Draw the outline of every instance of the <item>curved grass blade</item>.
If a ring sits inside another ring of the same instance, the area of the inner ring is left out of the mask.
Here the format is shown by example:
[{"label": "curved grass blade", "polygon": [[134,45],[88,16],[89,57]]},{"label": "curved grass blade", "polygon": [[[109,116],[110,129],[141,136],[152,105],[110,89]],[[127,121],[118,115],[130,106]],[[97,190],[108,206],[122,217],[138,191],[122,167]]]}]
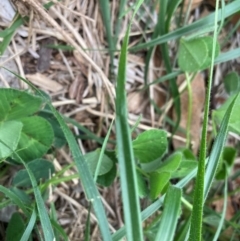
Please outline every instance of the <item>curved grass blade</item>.
[{"label": "curved grass blade", "polygon": [[93,207],[96,215],[103,239],[105,241],[112,240],[107,219],[100,196],[92,176],[85,160],[81,152],[73,134],[65,122],[63,118],[59,112],[53,107],[51,103],[32,83],[13,72],[5,68],[7,70],[29,85],[33,89],[44,99],[50,108],[52,112],[58,121],[61,127],[69,146],[72,153],[73,159],[76,165],[85,193],[87,199],[92,202]]},{"label": "curved grass blade", "polygon": [[171,241],[173,240],[177,224],[178,218],[180,213],[181,197],[182,194],[180,189],[171,185],[168,189],[164,202],[164,207],[160,226],[156,236],[155,241],[161,240],[162,241]]},{"label": "curved grass blade", "polygon": [[20,240],[21,241],[28,241],[34,227],[36,220],[37,216],[35,210],[33,210],[32,214],[26,229],[25,230]]},{"label": "curved grass blade", "polygon": [[[116,99],[116,123],[117,145],[117,152],[119,164],[120,172],[120,178],[122,191],[122,195],[124,211],[124,216],[126,227],[126,235],[128,241],[143,240],[143,235],[141,226],[140,213],[140,206],[138,198],[138,191],[137,180],[134,157],[129,125],[128,124],[126,94],[125,88],[126,76],[127,50],[131,23],[130,23],[125,36],[122,47],[120,57],[118,74],[117,78]],[[133,15],[132,20],[136,12],[144,0],[140,0],[137,4]]]},{"label": "curved grass blade", "polygon": [[[4,193],[5,195],[6,196],[22,210],[26,216],[29,216],[30,214],[26,207],[25,206],[20,198],[13,192],[7,188],[4,187],[0,185],[0,192]],[[4,144],[1,140],[0,141],[0,142]]]}]

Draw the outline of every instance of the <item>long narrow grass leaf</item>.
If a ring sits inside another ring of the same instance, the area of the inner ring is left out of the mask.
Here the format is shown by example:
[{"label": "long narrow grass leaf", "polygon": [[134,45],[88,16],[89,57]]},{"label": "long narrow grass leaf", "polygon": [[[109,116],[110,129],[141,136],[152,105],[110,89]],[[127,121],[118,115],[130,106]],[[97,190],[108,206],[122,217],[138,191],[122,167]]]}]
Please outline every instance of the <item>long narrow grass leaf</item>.
[{"label": "long narrow grass leaf", "polygon": [[237,98],[239,98],[240,92],[233,100],[229,106],[227,110],[221,123],[221,124],[220,128],[213,145],[211,152],[209,156],[209,161],[206,170],[204,188],[204,198],[206,199],[215,175],[217,170],[221,155],[224,147],[228,132],[228,128],[231,115],[233,108]]},{"label": "long narrow grass leaf", "polygon": [[25,230],[20,240],[21,241],[28,241],[34,227],[36,220],[37,216],[35,210],[33,210],[32,214],[26,229]]},{"label": "long narrow grass leaf", "polygon": [[[16,205],[23,211],[26,216],[30,215],[29,212],[20,198],[13,192],[7,188],[4,187],[0,185],[0,192],[4,193],[5,197],[6,196]],[[1,143],[1,139],[0,141]]]},{"label": "long narrow grass leaf", "polygon": [[173,240],[177,224],[178,218],[180,213],[181,195],[181,189],[171,186],[168,189],[164,202],[164,207],[160,226],[156,236],[155,241],[161,240],[162,241],[171,241]]},{"label": "long narrow grass leaf", "polygon": [[98,175],[100,168],[103,158],[104,152],[106,148],[109,137],[112,129],[112,124],[113,126],[114,118],[111,123],[108,131],[106,136],[104,140],[104,142],[101,149],[98,162],[97,165],[94,175],[94,180],[96,183]]},{"label": "long narrow grass leaf", "polygon": [[[143,235],[141,226],[140,213],[140,206],[138,198],[137,180],[134,157],[129,125],[128,124],[127,112],[126,93],[125,89],[126,75],[127,51],[131,22],[123,41],[120,57],[118,73],[117,79],[116,98],[116,123],[117,145],[117,152],[119,164],[120,172],[120,178],[122,191],[122,195],[124,210],[124,218],[126,226],[126,235],[128,241],[143,240]],[[143,1],[139,0],[134,12],[133,17],[139,7]]]},{"label": "long narrow grass leaf", "polygon": [[[226,173],[224,184],[224,199],[223,208],[220,221],[216,232],[214,236],[214,237],[213,241],[215,241],[219,240],[221,231],[223,227],[226,213],[227,208],[228,196],[228,176]],[[225,166],[227,170],[227,166],[225,162]]]}]

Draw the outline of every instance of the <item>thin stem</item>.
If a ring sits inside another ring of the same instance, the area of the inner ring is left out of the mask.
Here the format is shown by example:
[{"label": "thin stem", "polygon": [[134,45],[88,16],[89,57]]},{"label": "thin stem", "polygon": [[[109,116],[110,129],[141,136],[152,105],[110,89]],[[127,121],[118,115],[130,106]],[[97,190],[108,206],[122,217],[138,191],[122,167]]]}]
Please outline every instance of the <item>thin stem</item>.
[{"label": "thin stem", "polygon": [[185,73],[186,77],[187,84],[188,96],[188,112],[187,121],[186,136],[187,140],[186,144],[186,148],[190,148],[191,140],[191,129],[192,113],[192,92],[191,79],[192,79],[187,72]]}]

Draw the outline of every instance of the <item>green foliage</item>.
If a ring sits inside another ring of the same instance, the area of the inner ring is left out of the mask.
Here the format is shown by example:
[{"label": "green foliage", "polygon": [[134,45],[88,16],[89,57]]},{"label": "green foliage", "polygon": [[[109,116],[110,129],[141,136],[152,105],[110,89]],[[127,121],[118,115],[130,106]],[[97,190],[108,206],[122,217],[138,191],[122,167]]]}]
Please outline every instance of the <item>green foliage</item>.
[{"label": "green foliage", "polygon": [[[19,142],[20,136],[22,129],[23,124],[21,122],[15,121],[7,121],[3,122],[0,122],[0,141],[1,139],[0,146],[0,159],[6,158],[7,157],[11,155],[13,150],[16,150],[17,147]],[[11,146],[11,149],[8,148],[8,146]],[[6,143],[7,145],[7,146],[5,145]]]},{"label": "green foliage", "polygon": [[164,203],[164,209],[160,226],[156,236],[155,241],[160,240],[166,241],[170,241],[173,240],[176,227],[177,227],[177,222],[180,214],[180,210],[181,198],[182,193],[181,189],[171,186],[168,189]]},{"label": "green foliage", "polygon": [[153,161],[161,157],[166,153],[167,149],[167,139],[166,132],[162,130],[152,129],[154,130],[149,130],[142,133],[133,141],[133,148],[135,157],[138,158],[139,162],[142,163],[148,163]]},{"label": "green foliage", "polygon": [[236,94],[232,95],[231,95],[223,105],[218,109],[214,111],[213,112],[213,119],[218,126],[222,121],[224,116],[233,100],[234,99],[237,97],[230,119],[229,126],[229,130],[237,134],[240,134],[240,124],[239,111],[238,113],[240,106],[240,96]]},{"label": "green foliage", "polygon": [[[178,62],[180,69],[186,72],[196,72],[196,71],[204,69],[210,66],[211,62],[212,54],[213,38],[211,37],[200,37],[198,38],[191,39],[189,40],[181,39],[180,44],[178,55]],[[218,43],[213,43],[216,44],[215,59],[218,55],[220,50],[220,47]]]},{"label": "green foliage", "polygon": [[23,20],[19,15],[15,20],[11,25],[11,26],[1,31],[0,32],[0,38],[4,39],[0,42],[0,56],[3,55],[7,47],[8,47],[11,40],[15,32],[23,23]]},{"label": "green foliage", "polygon": [[[19,161],[15,153],[12,156],[12,151],[16,151],[20,157],[24,159],[28,162],[35,159],[40,157],[45,154],[50,147],[53,141],[53,132],[51,127],[49,123],[44,119],[40,117],[34,116],[30,116],[39,110],[43,102],[41,98],[31,95],[26,92],[21,91],[13,89],[0,89],[0,103],[1,101],[0,110],[1,114],[0,119],[0,135],[1,139],[0,148],[0,159],[6,158],[11,155],[14,159]],[[11,146],[11,151],[10,149],[6,146]]]},{"label": "green foliage", "polygon": [[[18,149],[17,152],[20,157],[28,162],[37,158],[39,158],[45,154],[48,150],[53,142],[53,131],[50,124],[44,119],[40,117],[36,116],[30,116],[32,117],[28,117],[20,119],[20,120],[23,125],[23,126],[20,138],[18,145]],[[16,155],[13,155],[14,159],[18,159]]]},{"label": "green foliage", "polygon": [[157,198],[160,193],[161,193],[163,189],[167,184],[169,181],[171,177],[171,173],[170,172],[166,172],[162,171],[164,172],[154,172],[150,173],[150,179],[149,177],[150,185],[150,198],[153,200]]},{"label": "green foliage", "polygon": [[221,161],[218,168],[216,176],[216,179],[220,180],[224,180],[226,176],[230,173],[231,167],[233,166],[234,162],[234,161],[236,157],[237,152],[235,148],[226,146],[223,151]]},{"label": "green foliage", "polygon": [[9,221],[6,233],[6,241],[19,241],[21,238],[24,232],[25,228],[25,224],[23,219],[20,213],[14,213],[11,218],[10,223]]},{"label": "green foliage", "polygon": [[[96,150],[92,152],[88,152],[88,153],[84,155],[84,157],[88,165],[89,169],[94,176],[95,172],[95,171],[97,167],[98,162],[100,155],[100,149],[96,149]],[[107,173],[111,170],[113,166],[113,162],[112,161],[107,155],[103,154],[103,157],[100,168],[98,172],[98,173],[99,176],[103,175]]]},{"label": "green foliage", "polygon": [[[42,181],[49,179],[55,171],[52,163],[46,160],[42,159],[36,159],[28,163],[28,166],[30,170],[31,170],[35,177],[37,182]],[[31,186],[31,182],[29,178],[29,176],[26,170],[25,169],[21,169],[23,170],[18,171],[14,177],[12,183],[13,186],[18,187],[26,188]]]},{"label": "green foliage", "polygon": [[237,72],[231,72],[225,76],[224,80],[223,81],[225,88],[228,94],[231,95],[235,94],[240,91],[240,78]]}]

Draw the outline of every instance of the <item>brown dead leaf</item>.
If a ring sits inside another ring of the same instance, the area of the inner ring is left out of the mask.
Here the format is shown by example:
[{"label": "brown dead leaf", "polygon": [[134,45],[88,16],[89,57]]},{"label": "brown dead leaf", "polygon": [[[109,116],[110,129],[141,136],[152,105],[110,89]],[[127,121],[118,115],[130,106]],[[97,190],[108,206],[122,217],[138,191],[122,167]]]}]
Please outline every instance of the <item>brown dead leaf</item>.
[{"label": "brown dead leaf", "polygon": [[144,101],[144,94],[143,92],[139,92],[136,91],[129,93],[127,97],[128,109],[129,112],[132,113],[137,114],[141,113],[146,105],[146,101]]},{"label": "brown dead leaf", "polygon": [[[240,13],[235,13],[237,14],[233,15],[232,19],[231,17],[231,21],[235,26],[238,22],[239,20],[240,22]],[[238,27],[238,32],[240,32],[240,27]]]},{"label": "brown dead leaf", "polygon": [[[228,197],[227,205],[227,209],[225,217],[226,220],[231,220],[233,217],[235,213],[235,211],[232,205],[231,198],[232,197]],[[215,201],[214,200],[213,204],[215,208],[215,211],[219,213],[221,213],[223,209],[224,201],[224,199],[219,199]]]},{"label": "brown dead leaf", "polygon": [[[193,80],[191,84],[192,88],[192,106],[191,131],[191,140],[193,143],[192,149],[195,154],[197,153],[199,146],[200,137],[201,129],[201,115],[204,104],[205,98],[205,88],[203,76],[199,73],[198,73]],[[187,125],[188,111],[188,92],[185,90],[181,95],[181,116],[180,127],[186,130]],[[175,149],[182,147],[186,146],[185,145],[184,143],[177,140],[173,140],[173,145]],[[185,75],[179,75],[177,79],[178,87],[185,79]],[[180,131],[175,134],[182,137],[186,137],[186,135]],[[173,114],[173,118],[176,119],[176,116],[174,112]]]},{"label": "brown dead leaf", "polygon": [[40,87],[45,90],[47,90],[53,92],[57,92],[63,89],[63,86],[57,82],[49,78],[42,74],[38,73],[34,74],[32,74],[26,75],[27,80],[28,79],[34,84]]},{"label": "brown dead leaf", "polygon": [[76,102],[79,103],[82,101],[82,96],[86,86],[86,84],[85,80],[81,74],[79,74],[74,80],[71,84],[69,88],[69,97],[72,99],[76,99]]}]

